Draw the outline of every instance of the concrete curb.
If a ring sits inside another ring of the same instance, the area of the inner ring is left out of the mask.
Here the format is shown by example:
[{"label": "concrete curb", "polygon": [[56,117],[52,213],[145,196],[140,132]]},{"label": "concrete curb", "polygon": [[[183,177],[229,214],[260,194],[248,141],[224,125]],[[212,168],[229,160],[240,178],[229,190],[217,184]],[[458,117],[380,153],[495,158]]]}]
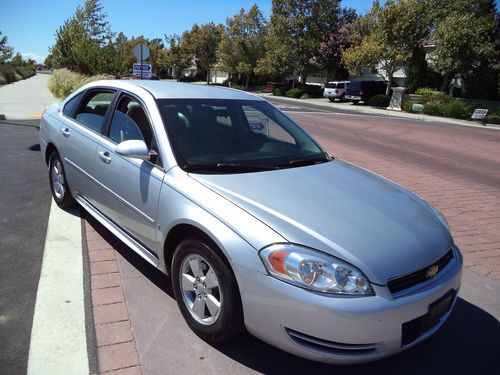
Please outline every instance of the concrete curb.
[{"label": "concrete curb", "polygon": [[97,350],[99,374],[114,374],[141,375],[142,373],[135,341],[128,310],[123,291],[122,280],[114,248],[97,232],[93,226],[86,220],[85,225],[85,233],[90,264],[90,271],[92,302]]},{"label": "concrete curb", "polygon": [[465,126],[484,129],[500,130],[500,125],[476,123],[469,121],[446,118],[421,114],[415,114],[403,112],[382,109],[378,109],[366,106],[359,105],[355,105],[348,103],[344,103],[330,102],[323,98],[309,99],[299,99],[275,96],[269,93],[258,93],[257,95],[266,99],[270,98],[286,102],[297,104],[303,104],[312,105],[320,108],[324,108],[336,110],[357,112],[361,114],[369,114],[390,116],[400,118],[430,122],[435,122],[447,124]]}]

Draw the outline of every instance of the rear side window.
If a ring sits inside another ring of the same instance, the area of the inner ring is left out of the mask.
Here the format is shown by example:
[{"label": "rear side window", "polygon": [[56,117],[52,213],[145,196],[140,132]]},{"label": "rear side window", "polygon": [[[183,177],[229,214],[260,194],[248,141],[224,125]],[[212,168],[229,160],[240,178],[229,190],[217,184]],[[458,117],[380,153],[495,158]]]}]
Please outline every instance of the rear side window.
[{"label": "rear side window", "polygon": [[78,105],[83,95],[83,93],[81,93],[75,96],[66,103],[63,109],[63,113],[64,115],[69,117],[74,118]]},{"label": "rear side window", "polygon": [[105,117],[114,95],[114,92],[105,91],[107,92],[99,91],[93,91],[86,95],[81,104],[75,118],[82,125],[96,132],[100,132],[104,123]]}]

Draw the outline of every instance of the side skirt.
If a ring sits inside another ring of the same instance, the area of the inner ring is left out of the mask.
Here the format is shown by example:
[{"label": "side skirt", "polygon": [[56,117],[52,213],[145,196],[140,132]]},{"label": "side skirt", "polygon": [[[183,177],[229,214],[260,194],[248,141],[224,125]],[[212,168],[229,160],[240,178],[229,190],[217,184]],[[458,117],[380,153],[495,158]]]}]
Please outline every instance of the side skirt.
[{"label": "side skirt", "polygon": [[114,223],[101,213],[92,205],[84,198],[80,194],[75,194],[75,200],[89,213],[98,221],[119,239],[125,244],[137,253],[149,263],[158,269],[159,261],[158,257],[145,247],[138,242]]}]

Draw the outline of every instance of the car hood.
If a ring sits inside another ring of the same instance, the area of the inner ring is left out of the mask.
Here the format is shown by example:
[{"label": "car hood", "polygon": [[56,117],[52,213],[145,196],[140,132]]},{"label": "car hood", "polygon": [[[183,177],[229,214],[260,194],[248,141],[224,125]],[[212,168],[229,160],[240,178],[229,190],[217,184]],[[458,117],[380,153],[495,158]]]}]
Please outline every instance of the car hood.
[{"label": "car hood", "polygon": [[190,176],[221,195],[266,224],[292,243],[314,248],[340,258],[360,268],[372,282],[383,285],[391,278],[424,268],[442,257],[453,243],[449,232],[426,202],[398,185],[373,173],[349,163],[336,159],[333,161],[312,166],[254,173],[217,175],[190,174]]}]

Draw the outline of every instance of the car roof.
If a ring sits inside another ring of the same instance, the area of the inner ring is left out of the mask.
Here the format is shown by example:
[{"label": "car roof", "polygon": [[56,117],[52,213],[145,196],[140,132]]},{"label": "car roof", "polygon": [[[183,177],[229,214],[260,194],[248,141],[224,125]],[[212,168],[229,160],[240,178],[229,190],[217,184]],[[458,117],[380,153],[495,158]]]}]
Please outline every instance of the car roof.
[{"label": "car roof", "polygon": [[181,99],[185,98],[194,99],[220,99],[253,100],[264,100],[257,96],[241,91],[225,87],[202,84],[194,84],[178,82],[155,81],[147,80],[108,80],[104,81],[94,81],[85,87],[103,86],[110,87],[115,87],[119,89],[128,90],[134,92],[139,88],[143,88],[152,94],[151,95],[157,99]]}]

